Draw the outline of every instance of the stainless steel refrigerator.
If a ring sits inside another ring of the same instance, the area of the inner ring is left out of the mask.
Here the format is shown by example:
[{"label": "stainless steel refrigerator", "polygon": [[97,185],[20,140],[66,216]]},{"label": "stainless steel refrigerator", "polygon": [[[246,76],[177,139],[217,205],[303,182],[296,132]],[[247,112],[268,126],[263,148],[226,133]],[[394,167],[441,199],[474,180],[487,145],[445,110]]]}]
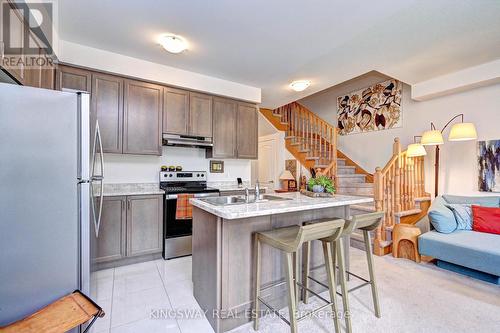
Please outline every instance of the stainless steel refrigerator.
[{"label": "stainless steel refrigerator", "polygon": [[102,191],[95,199],[91,192],[92,187],[102,187],[102,154],[98,124],[91,121],[89,95],[83,93],[55,91],[0,83],[0,327],[22,318],[78,288],[86,294],[90,295],[90,232],[98,230],[102,200]]}]

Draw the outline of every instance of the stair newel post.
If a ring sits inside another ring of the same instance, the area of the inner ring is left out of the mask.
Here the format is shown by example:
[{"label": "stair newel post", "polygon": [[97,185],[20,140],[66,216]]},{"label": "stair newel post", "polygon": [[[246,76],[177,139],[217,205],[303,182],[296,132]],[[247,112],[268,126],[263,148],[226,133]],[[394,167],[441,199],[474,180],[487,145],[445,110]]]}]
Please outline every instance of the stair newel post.
[{"label": "stair newel post", "polygon": [[[374,178],[374,198],[376,211],[383,211],[383,202],[384,198],[383,187],[383,177],[382,172],[380,167],[377,167],[375,171]],[[384,254],[381,242],[382,244],[383,238],[382,240],[383,234],[382,230],[384,223],[381,223],[376,230],[374,241],[374,253],[379,256]]]},{"label": "stair newel post", "polygon": [[301,111],[300,115],[301,114],[302,135],[301,137],[302,149],[305,149],[305,142],[306,134],[305,129],[306,131],[305,124],[305,112],[302,107],[300,110]]},{"label": "stair newel post", "polygon": [[396,170],[395,177],[394,181],[395,183],[395,194],[394,192],[395,200],[395,212],[400,212],[402,211],[401,200],[401,146],[399,138],[394,139],[393,150],[393,154],[394,154],[398,156],[396,160],[395,167],[395,172]]},{"label": "stair newel post", "polygon": [[338,131],[336,127],[333,128],[334,134],[334,140],[333,138],[334,146],[333,158],[334,162],[334,172],[333,174],[335,182],[335,186],[337,186],[338,165],[337,154]]}]

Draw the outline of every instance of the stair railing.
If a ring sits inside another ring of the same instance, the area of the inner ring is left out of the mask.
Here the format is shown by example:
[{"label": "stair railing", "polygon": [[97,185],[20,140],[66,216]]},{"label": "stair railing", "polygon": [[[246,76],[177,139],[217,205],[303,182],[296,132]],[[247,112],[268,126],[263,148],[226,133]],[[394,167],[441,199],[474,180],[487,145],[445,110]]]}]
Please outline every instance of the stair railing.
[{"label": "stair railing", "polygon": [[391,241],[391,233],[393,226],[397,223],[396,214],[405,211],[415,209],[415,199],[426,195],[425,190],[424,167],[424,157],[407,157],[407,151],[401,151],[401,146],[399,138],[395,138],[393,146],[393,154],[391,158],[384,168],[377,167],[374,176],[374,197],[376,211],[385,211],[385,217],[383,222],[376,231],[374,242],[374,252],[378,255],[383,255],[389,252]]},{"label": "stair railing", "polygon": [[299,146],[299,152],[306,153],[308,157],[318,157],[316,165],[321,166],[315,171],[328,176],[335,180],[337,172],[337,129],[327,122],[322,119],[302,105],[296,102],[293,102],[273,110],[273,114],[280,117],[280,122],[286,126],[286,137],[292,140],[292,144]]}]

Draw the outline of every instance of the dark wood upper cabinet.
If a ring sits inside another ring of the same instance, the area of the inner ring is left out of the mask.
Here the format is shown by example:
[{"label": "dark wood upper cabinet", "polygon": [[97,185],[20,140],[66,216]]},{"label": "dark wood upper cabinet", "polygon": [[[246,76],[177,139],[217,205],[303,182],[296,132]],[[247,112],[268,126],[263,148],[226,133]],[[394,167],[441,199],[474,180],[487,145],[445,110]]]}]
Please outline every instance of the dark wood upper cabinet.
[{"label": "dark wood upper cabinet", "polygon": [[24,39],[24,34],[27,27],[23,20],[21,10],[15,9],[14,4],[10,4],[13,9],[9,12],[13,13],[10,17],[10,25],[9,29],[10,39],[10,46],[13,48],[17,48],[21,51],[17,54],[7,54],[4,56],[8,56],[11,61],[8,62],[13,65],[11,66],[6,65],[6,69],[16,80],[22,84],[24,84],[25,77],[24,58],[24,50],[25,46]]},{"label": "dark wood upper cabinet", "polygon": [[242,103],[238,103],[237,120],[237,157],[244,159],[257,159],[258,155],[258,115],[256,106],[254,104]]},{"label": "dark wood upper cabinet", "polygon": [[122,140],[123,118],[123,79],[117,76],[94,73],[92,77],[91,111],[92,115],[92,133],[94,133],[95,127],[95,120],[98,120],[102,140],[103,150],[106,153],[122,153],[123,147]]},{"label": "dark wood upper cabinet", "polygon": [[87,70],[67,66],[63,65],[58,65],[56,72],[56,90],[69,89],[86,92],[91,92],[91,72]]},{"label": "dark wood upper cabinet", "polygon": [[213,97],[208,95],[196,93],[190,93],[190,100],[189,107],[190,105],[189,120],[189,135],[203,137],[212,137],[212,109]]},{"label": "dark wood upper cabinet", "polygon": [[163,86],[132,80],[125,80],[124,99],[123,143],[123,153],[133,154],[156,155],[161,155],[162,151],[161,141],[162,125]]},{"label": "dark wood upper cabinet", "polygon": [[211,151],[207,151],[207,156],[215,158],[236,158],[236,132],[237,110],[237,102],[228,99],[214,98],[213,105],[213,147]]},{"label": "dark wood upper cabinet", "polygon": [[163,115],[163,133],[171,134],[186,135],[188,134],[189,116],[189,92],[184,90],[164,87],[164,93]]}]

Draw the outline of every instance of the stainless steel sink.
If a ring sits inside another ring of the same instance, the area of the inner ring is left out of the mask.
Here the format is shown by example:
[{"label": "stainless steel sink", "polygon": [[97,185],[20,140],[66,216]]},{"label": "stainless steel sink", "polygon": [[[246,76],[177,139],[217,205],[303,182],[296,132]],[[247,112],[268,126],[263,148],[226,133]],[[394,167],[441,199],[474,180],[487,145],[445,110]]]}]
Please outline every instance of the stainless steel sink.
[{"label": "stainless steel sink", "polygon": [[245,203],[245,199],[241,197],[235,196],[223,196],[219,197],[212,197],[200,199],[200,200],[216,206],[223,206],[230,205],[243,204]]},{"label": "stainless steel sink", "polygon": [[[288,200],[292,200],[292,198],[287,198],[279,196],[270,195],[266,194],[262,194],[264,195],[260,195],[258,201],[277,201]],[[255,201],[255,196],[251,196],[250,202],[251,201]]]},{"label": "stainless steel sink", "polygon": [[[244,197],[240,196],[223,196],[219,197],[212,197],[200,199],[200,200],[213,205],[220,206],[238,205],[247,203]],[[255,195],[250,195],[248,203],[274,201],[293,200],[290,198],[286,198],[278,196],[264,194],[259,196],[258,200],[255,200]]]}]

